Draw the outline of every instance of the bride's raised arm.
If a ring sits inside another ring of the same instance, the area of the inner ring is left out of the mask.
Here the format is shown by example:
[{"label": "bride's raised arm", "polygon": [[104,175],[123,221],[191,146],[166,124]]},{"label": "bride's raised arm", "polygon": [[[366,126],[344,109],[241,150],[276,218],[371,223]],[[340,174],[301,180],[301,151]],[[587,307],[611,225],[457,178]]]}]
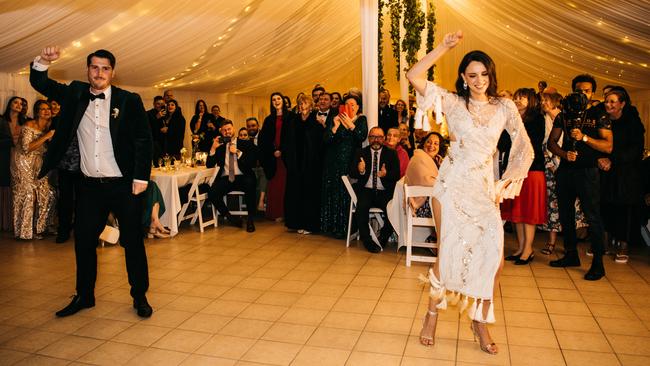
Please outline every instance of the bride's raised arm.
[{"label": "bride's raised arm", "polygon": [[426,55],[419,61],[407,72],[406,76],[417,92],[423,95],[425,95],[427,78],[426,74],[427,70],[433,66],[436,62],[439,59],[448,51],[457,45],[463,37],[463,33],[460,30],[454,33],[449,33],[445,35],[442,43],[441,43],[433,50]]}]

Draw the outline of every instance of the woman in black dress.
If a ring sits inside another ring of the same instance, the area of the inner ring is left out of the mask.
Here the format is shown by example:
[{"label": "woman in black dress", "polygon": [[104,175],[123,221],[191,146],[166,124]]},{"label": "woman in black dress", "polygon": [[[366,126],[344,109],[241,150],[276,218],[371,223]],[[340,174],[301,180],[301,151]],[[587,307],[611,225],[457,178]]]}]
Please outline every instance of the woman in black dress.
[{"label": "woman in black dress", "polygon": [[183,147],[183,143],[185,132],[186,121],[182,113],[181,109],[178,105],[177,101],[173,99],[167,102],[167,115],[162,120],[160,130],[163,142],[163,155],[167,154],[176,158],[180,158],[180,151]]},{"label": "woman in black dress", "polygon": [[206,152],[209,151],[213,141],[214,135],[216,137],[214,121],[214,116],[210,113],[207,112],[207,105],[204,100],[201,99],[196,102],[195,109],[195,113],[190,122],[190,128],[192,135],[192,144],[196,146],[197,150]]},{"label": "woman in black dress", "polygon": [[322,172],[322,160],[324,124],[319,123],[313,110],[313,99],[309,96],[303,95],[298,99],[299,115],[292,126],[293,132],[290,134],[294,137],[288,146],[288,150],[285,160],[287,164],[287,178],[285,198],[285,225],[291,230],[296,230],[301,234],[309,234],[320,230],[320,203]]},{"label": "woman in black dress", "polygon": [[601,192],[603,221],[610,240],[614,242],[616,252],[614,261],[625,264],[628,260],[628,243],[638,237],[640,223],[639,216],[640,207],[643,200],[642,173],[642,162],[645,130],[637,109],[632,106],[627,91],[622,87],[614,87],[606,94],[605,103],[605,109],[612,123],[613,143],[612,153],[607,157],[598,160],[598,166],[603,171],[601,175],[602,188]]}]

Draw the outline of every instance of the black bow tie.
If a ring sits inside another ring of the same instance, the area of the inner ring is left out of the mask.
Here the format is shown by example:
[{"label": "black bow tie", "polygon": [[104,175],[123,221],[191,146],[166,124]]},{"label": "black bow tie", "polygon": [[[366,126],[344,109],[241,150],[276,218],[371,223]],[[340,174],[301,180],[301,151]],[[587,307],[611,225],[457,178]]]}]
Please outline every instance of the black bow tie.
[{"label": "black bow tie", "polygon": [[329,114],[326,112],[317,112],[317,115],[320,116],[326,116]]},{"label": "black bow tie", "polygon": [[91,93],[89,93],[89,97],[91,101],[93,101],[97,98],[101,99],[105,99],[105,94],[103,93],[101,93],[97,95],[95,95]]}]

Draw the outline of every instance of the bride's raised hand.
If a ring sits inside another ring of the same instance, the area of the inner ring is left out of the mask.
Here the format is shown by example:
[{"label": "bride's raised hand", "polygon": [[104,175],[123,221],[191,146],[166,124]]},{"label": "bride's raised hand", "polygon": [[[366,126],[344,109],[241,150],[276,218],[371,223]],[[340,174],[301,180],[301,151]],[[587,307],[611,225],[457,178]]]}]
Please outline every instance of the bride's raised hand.
[{"label": "bride's raised hand", "polygon": [[454,47],[462,40],[463,36],[463,31],[459,30],[453,33],[449,33],[444,36],[442,44],[446,47],[450,49]]}]

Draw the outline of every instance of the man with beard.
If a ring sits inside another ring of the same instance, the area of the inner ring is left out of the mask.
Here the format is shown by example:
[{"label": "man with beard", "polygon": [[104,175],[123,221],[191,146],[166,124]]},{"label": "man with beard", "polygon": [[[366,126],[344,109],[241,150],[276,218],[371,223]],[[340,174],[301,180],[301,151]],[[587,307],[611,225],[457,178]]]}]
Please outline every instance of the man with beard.
[{"label": "man with beard", "polygon": [[387,204],[392,198],[395,185],[400,178],[399,161],[396,150],[384,147],[385,136],[381,127],[374,127],[369,131],[368,140],[370,145],[357,151],[352,162],[351,172],[350,176],[359,180],[359,187],[356,211],[356,219],[361,240],[368,251],[372,253],[377,253],[383,250],[382,246],[385,245],[393,230],[390,222],[386,220],[379,237],[379,246],[371,239],[369,223],[369,211],[371,207],[380,208],[385,214]]},{"label": "man with beard", "polygon": [[250,140],[239,139],[235,136],[232,121],[226,120],[221,129],[222,137],[215,138],[205,165],[209,168],[217,166],[218,170],[214,181],[208,192],[208,196],[211,202],[226,219],[234,226],[241,227],[241,220],[232,216],[224,201],[224,196],[228,193],[235,190],[244,192],[248,213],[246,232],[255,232],[254,220],[255,210],[255,197],[256,179],[253,170],[257,161],[256,148]]}]

